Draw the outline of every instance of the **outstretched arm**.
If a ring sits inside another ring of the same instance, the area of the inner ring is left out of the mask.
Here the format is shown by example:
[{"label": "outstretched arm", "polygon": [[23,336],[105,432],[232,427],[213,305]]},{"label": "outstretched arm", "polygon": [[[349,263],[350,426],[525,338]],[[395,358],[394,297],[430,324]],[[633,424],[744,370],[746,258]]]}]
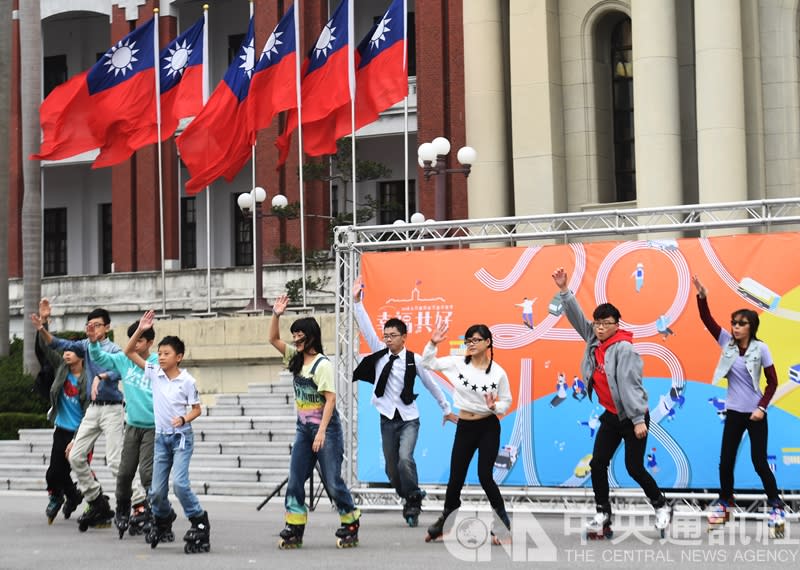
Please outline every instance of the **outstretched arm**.
[{"label": "outstretched arm", "polygon": [[135,347],[137,342],[145,330],[150,330],[153,326],[155,318],[155,312],[149,309],[140,320],[137,329],[130,338],[129,341],[124,350],[127,357],[139,367],[144,369],[147,361],[136,352]]},{"label": "outstretched arm", "polygon": [[278,297],[273,304],[273,314],[270,322],[269,335],[269,342],[274,347],[284,356],[286,352],[286,343],[280,339],[280,332],[279,321],[280,317],[285,311],[288,304],[288,296],[284,294]]},{"label": "outstretched arm", "polygon": [[702,283],[697,275],[692,275],[692,281],[697,291],[697,303],[701,319],[709,332],[715,340],[719,341],[722,329],[714,319],[710,312],[707,297],[708,292],[706,288]]},{"label": "outstretched arm", "polygon": [[371,351],[375,352],[382,349],[384,346],[377,334],[367,313],[361,301],[364,287],[363,279],[360,275],[354,283],[353,291],[354,299],[354,311],[358,327],[365,339]]},{"label": "outstretched arm", "polygon": [[552,275],[554,282],[559,289],[565,312],[568,320],[573,327],[584,340],[588,341],[594,336],[593,326],[592,322],[586,319],[581,307],[574,295],[569,289],[567,285],[568,275],[565,268],[561,267],[556,269]]}]

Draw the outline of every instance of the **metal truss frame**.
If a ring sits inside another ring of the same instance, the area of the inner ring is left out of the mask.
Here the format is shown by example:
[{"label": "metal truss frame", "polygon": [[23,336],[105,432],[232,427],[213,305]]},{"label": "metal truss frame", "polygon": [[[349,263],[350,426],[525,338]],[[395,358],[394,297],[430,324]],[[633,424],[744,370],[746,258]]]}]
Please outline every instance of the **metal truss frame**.
[{"label": "metal truss frame", "polygon": [[[334,234],[336,273],[335,335],[336,377],[338,394],[337,405],[342,419],[345,449],[343,476],[361,509],[400,509],[401,502],[392,489],[363,485],[358,479],[357,391],[351,380],[358,356],[359,338],[353,320],[353,285],[360,272],[361,253],[432,247],[467,247],[472,245],[515,246],[536,243],[567,243],[588,238],[658,239],[658,235],[702,236],[710,232],[718,235],[726,230],[769,232],[795,223],[800,228],[800,198],[792,198],[637,209],[619,209],[545,215],[385,225],[336,227]],[[515,487],[503,486],[503,495],[512,508],[541,513],[594,512],[592,492],[584,488]],[[717,496],[709,493],[685,491],[666,494],[679,513],[697,514]],[[632,514],[653,513],[644,496],[639,490],[612,489],[612,499],[617,509]],[[763,495],[741,495],[737,498],[746,508],[739,508],[738,517],[764,518],[766,501]],[[482,489],[466,486],[462,494],[465,503],[478,508],[488,508]],[[425,486],[430,504],[444,499],[444,486]],[[800,510],[800,495],[789,495],[784,498],[791,512]]]}]

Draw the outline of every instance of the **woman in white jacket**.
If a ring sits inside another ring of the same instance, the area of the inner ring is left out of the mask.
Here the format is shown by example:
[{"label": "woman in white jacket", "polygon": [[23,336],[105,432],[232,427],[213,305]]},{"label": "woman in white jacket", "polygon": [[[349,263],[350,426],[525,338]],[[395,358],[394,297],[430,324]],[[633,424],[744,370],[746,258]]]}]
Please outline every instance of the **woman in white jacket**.
[{"label": "woman in white jacket", "polygon": [[[500,423],[498,418],[508,410],[512,401],[508,378],[503,368],[493,361],[493,342],[491,332],[485,324],[470,325],[463,337],[467,356],[448,356],[436,358],[436,345],[445,340],[448,327],[447,323],[441,322],[437,327],[423,353],[423,364],[430,369],[443,372],[454,386],[454,406],[459,410],[457,427],[450,460],[450,472],[443,513],[429,529],[426,541],[434,540],[441,536],[447,517],[461,505],[460,497],[469,465],[476,451],[478,455],[477,469],[480,482],[493,509],[505,527],[504,534],[510,529],[510,520],[507,514],[502,496],[493,478],[493,467],[500,445]],[[495,535],[493,541],[498,542],[499,538]]]}]

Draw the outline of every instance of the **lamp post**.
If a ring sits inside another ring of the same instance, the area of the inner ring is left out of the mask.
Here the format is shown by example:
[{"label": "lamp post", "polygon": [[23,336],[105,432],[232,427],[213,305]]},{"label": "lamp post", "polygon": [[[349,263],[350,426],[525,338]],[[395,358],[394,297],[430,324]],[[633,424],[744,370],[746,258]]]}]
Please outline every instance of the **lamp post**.
[{"label": "lamp post", "polygon": [[252,213],[253,221],[253,230],[254,252],[253,256],[254,274],[254,281],[253,300],[243,309],[246,311],[259,311],[268,309],[270,306],[263,298],[263,281],[262,260],[263,256],[261,239],[259,238],[258,225],[263,216],[261,209],[261,205],[266,198],[266,191],[261,187],[255,187],[251,192],[241,193],[237,199],[237,203],[243,214],[248,215]]},{"label": "lamp post", "polygon": [[435,176],[435,219],[441,221],[446,219],[446,197],[445,190],[446,186],[445,175],[449,173],[462,173],[467,178],[471,170],[471,166],[477,158],[477,153],[472,147],[464,146],[457,152],[457,161],[464,166],[457,168],[446,169],[445,160],[451,148],[450,141],[444,137],[435,137],[432,142],[421,144],[418,149],[418,161],[423,170],[425,180],[428,180],[431,176]]}]

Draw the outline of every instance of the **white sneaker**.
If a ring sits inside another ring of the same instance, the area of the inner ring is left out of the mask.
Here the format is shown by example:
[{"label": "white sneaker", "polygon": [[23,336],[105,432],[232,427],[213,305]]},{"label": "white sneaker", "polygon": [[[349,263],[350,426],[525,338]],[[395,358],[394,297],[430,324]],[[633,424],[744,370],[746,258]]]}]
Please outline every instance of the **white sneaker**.
[{"label": "white sneaker", "polygon": [[601,512],[597,512],[591,520],[587,524],[586,529],[587,533],[591,533],[598,534],[602,533],[603,529],[610,524],[610,517],[607,513]]},{"label": "white sneaker", "polygon": [[660,507],[655,510],[655,527],[660,530],[666,529],[671,521],[672,517],[672,507],[666,503]]}]

